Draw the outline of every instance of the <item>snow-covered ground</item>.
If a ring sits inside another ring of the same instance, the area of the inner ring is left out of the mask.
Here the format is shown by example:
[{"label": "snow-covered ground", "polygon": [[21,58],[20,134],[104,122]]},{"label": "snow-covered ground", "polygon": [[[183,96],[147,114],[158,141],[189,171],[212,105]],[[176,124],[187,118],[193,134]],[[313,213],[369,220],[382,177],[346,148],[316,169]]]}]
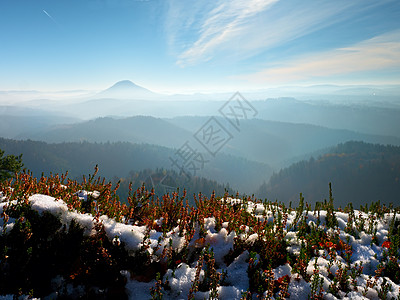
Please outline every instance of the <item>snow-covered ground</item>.
[{"label": "snow-covered ground", "polygon": [[[342,212],[335,212],[338,223],[336,230],[329,229],[324,225],[327,211],[319,211],[320,224],[318,224],[318,217],[314,211],[302,213],[307,215],[306,221],[309,226],[320,226],[328,234],[337,234],[341,240],[351,246],[352,253],[350,260],[345,260],[345,251],[336,251],[334,256],[330,249],[331,245],[320,244],[316,251],[319,255],[310,259],[306,268],[306,272],[310,277],[308,282],[299,274],[294,272],[293,266],[288,262],[272,270],[275,282],[288,275],[289,283],[287,291],[290,299],[306,299],[320,290],[325,299],[378,299],[383,287],[387,287],[387,299],[400,299],[399,290],[400,286],[387,277],[375,277],[377,268],[389,244],[384,242],[388,239],[389,222],[393,219],[393,214],[385,214],[380,218],[376,218],[372,223],[376,229],[376,234],[368,234],[368,225],[372,215],[355,210],[355,217],[365,219],[365,230],[354,236],[344,231],[349,220],[349,214]],[[216,222],[215,218],[211,217],[204,220],[205,238],[200,238],[198,229],[195,233],[188,246],[189,251],[194,251],[200,247],[208,245],[212,248],[218,272],[227,274],[224,284],[217,289],[219,299],[240,299],[249,288],[249,280],[248,273],[250,254],[247,250],[239,254],[228,266],[224,258],[234,246],[234,240],[237,235],[234,231],[228,232],[228,222],[223,223],[221,229],[215,230]],[[147,249],[155,261],[162,255],[163,249],[169,245],[174,249],[179,251],[184,246],[185,240],[184,236],[180,236],[178,227],[164,234],[152,229],[146,239],[146,227],[125,224],[116,222],[106,216],[101,216],[100,219],[110,240],[117,239],[124,243],[126,249],[133,253],[142,247],[145,240],[150,247]],[[59,216],[63,224],[68,225],[72,219],[76,219],[88,235],[92,233],[94,224],[94,219],[92,215],[79,213],[69,210],[66,203],[49,196],[38,194],[28,197],[32,208],[40,213],[47,211]],[[162,291],[164,299],[187,299],[196,276],[197,260],[189,265],[183,262],[177,263],[175,269],[168,269],[162,279],[164,283],[168,280],[170,289]],[[130,299],[151,299],[150,289],[155,287],[156,282],[155,278],[149,282],[139,281],[130,274],[129,270],[120,270],[127,278],[126,289]],[[359,270],[358,274],[354,275],[354,285],[348,292],[340,291],[335,296],[327,291],[333,282],[332,274],[344,269],[348,271]],[[290,211],[287,216],[287,221],[284,228],[284,238],[288,244],[288,252],[294,255],[299,255],[301,248],[301,240],[292,226],[296,216],[296,211]],[[273,220],[274,216],[273,212],[264,210],[268,207],[260,203],[247,202],[247,211],[261,220],[268,219]],[[257,235],[245,228],[240,237],[250,242],[256,239]],[[14,224],[15,220],[9,219],[6,225],[0,220],[0,232],[9,232]],[[194,295],[195,299],[209,298],[211,291],[203,292],[197,291]],[[227,199],[231,205],[241,203],[241,199]],[[0,197],[0,213],[6,203],[5,199]],[[204,270],[200,271],[200,281],[204,275]],[[318,287],[312,287],[313,281],[318,283]],[[4,294],[3,300],[11,297]],[[373,241],[374,235],[378,240]],[[84,192],[81,196],[86,197]],[[399,215],[395,218],[400,219]]]}]

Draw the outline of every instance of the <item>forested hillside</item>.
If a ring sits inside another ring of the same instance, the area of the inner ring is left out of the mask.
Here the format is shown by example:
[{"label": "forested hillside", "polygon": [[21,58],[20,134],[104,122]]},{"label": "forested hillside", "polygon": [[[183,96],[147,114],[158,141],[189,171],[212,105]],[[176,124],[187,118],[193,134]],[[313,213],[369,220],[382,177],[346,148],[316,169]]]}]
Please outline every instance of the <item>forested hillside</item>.
[{"label": "forested hillside", "polygon": [[83,174],[88,174],[92,172],[95,165],[99,166],[100,170],[99,174],[107,178],[111,178],[118,175],[122,177],[127,175],[131,170],[150,169],[165,166],[168,156],[173,154],[173,150],[163,147],[144,144],[118,143],[92,143],[86,142],[50,144],[43,142],[29,140],[25,141],[20,141],[0,138],[0,149],[4,149],[7,154],[23,154],[23,159],[25,167],[34,173],[32,174],[37,177],[44,171],[44,174],[69,172],[70,177],[74,178]]},{"label": "forested hillside", "polygon": [[320,157],[298,162],[273,175],[268,183],[263,184],[259,190],[258,195],[272,200],[277,199],[288,202],[297,202],[299,198],[299,193],[303,193],[306,201],[312,202],[321,201],[326,198],[329,181],[332,185],[336,206],[344,206],[351,201],[355,208],[378,200],[384,203],[399,203],[400,197],[400,147],[379,145],[353,141],[339,145]]},{"label": "forested hillside", "polygon": [[[134,144],[126,142],[108,143],[94,143],[84,142],[51,144],[31,140],[21,141],[0,138],[0,149],[4,150],[6,154],[18,155],[23,154],[24,167],[32,172],[35,177],[40,177],[42,172],[46,175],[53,173],[64,173],[68,170],[70,178],[79,178],[84,174],[92,173],[95,166],[99,166],[99,175],[115,182],[122,179],[128,182],[135,177],[133,174],[146,170],[147,174],[151,170],[156,173],[156,169],[161,169],[179,172],[179,168],[174,168],[170,159],[175,157],[176,150],[160,146],[145,144]],[[228,182],[234,191],[239,191],[243,193],[251,193],[258,188],[261,183],[270,177],[272,170],[268,165],[220,153],[215,159],[205,164],[203,170],[192,176],[193,182],[178,185],[181,189],[185,188],[193,192],[192,185],[203,185],[204,190],[196,190],[206,193],[216,190],[223,191],[222,185],[218,185],[216,181],[226,186]],[[141,180],[147,180],[150,173],[145,176],[141,174]]]},{"label": "forested hillside", "polygon": [[[0,130],[4,132],[2,137],[23,140],[29,139],[51,143],[76,142],[105,143],[128,142],[136,144],[143,143],[178,149],[187,141],[193,140],[195,135],[210,118],[210,116],[186,116],[162,119],[150,116],[112,117],[106,117],[80,122],[71,123],[65,120],[66,124],[51,124],[49,119],[39,120],[35,117],[15,118],[0,115],[0,118],[6,118],[8,123],[2,125],[0,120]],[[371,143],[400,145],[400,138],[396,136],[370,134],[362,131],[354,131],[346,129],[336,129],[310,124],[285,121],[275,121],[259,119],[245,119],[240,121],[240,130],[233,128],[229,122],[220,116],[216,118],[232,137],[218,152],[242,157],[248,160],[260,162],[279,168],[287,166],[286,162],[294,157],[302,156],[323,148],[329,147],[352,140],[360,140]],[[206,150],[198,141],[194,141],[201,152]],[[384,115],[382,119],[394,117]],[[279,105],[284,105],[284,101]]]}]

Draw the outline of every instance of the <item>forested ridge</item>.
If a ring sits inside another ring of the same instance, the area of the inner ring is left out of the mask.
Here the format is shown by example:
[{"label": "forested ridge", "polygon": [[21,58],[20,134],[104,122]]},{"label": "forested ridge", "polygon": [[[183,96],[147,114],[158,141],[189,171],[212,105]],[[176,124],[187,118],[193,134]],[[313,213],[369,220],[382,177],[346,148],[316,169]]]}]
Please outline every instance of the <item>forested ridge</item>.
[{"label": "forested ridge", "polygon": [[336,205],[344,206],[351,201],[355,207],[379,200],[384,203],[398,203],[400,192],[400,147],[388,145],[383,145],[352,141],[338,145],[317,158],[312,157],[308,160],[303,160],[281,170],[273,175],[268,183],[264,183],[259,189],[258,194],[273,199],[296,202],[299,198],[299,193],[303,193],[307,201],[314,202],[323,200],[326,194],[329,182],[332,182]]},{"label": "forested ridge", "polygon": [[[6,154],[13,155],[22,155],[24,166],[34,176],[38,178],[43,174],[45,175],[68,172],[68,177],[80,180],[83,174],[91,174],[97,164],[99,168],[99,174],[115,185],[119,182],[118,196],[122,202],[127,197],[129,184],[135,189],[145,184],[148,189],[154,189],[156,194],[161,196],[167,192],[171,193],[179,188],[181,193],[185,189],[188,195],[200,193],[210,194],[214,191],[219,195],[224,196],[225,190],[233,192],[227,181],[219,182],[199,176],[187,176],[171,168],[169,157],[173,157],[174,150],[164,147],[145,144],[134,144],[126,142],[108,143],[91,143],[87,142],[51,144],[31,140],[21,141],[0,138],[0,149],[4,149]],[[234,166],[245,169],[245,162],[238,158],[236,164],[232,164],[233,157],[227,156],[218,161],[221,166]],[[220,167],[213,166],[213,170],[217,172]]]},{"label": "forested ridge", "polygon": [[5,150],[5,154],[14,155],[23,154],[24,167],[38,177],[44,174],[68,172],[71,178],[80,179],[83,174],[90,174],[97,164],[100,168],[99,175],[116,184],[120,182],[121,188],[117,191],[122,201],[126,197],[130,181],[135,189],[144,183],[148,189],[154,188],[156,193],[163,194],[177,188],[184,189],[191,195],[201,192],[207,194],[215,190],[218,195],[223,195],[225,191],[244,194],[255,194],[258,198],[296,203],[300,200],[298,194],[302,193],[307,201],[314,203],[325,199],[328,188],[328,183],[332,183],[336,206],[344,206],[351,201],[355,207],[379,200],[384,203],[398,203],[400,193],[400,147],[396,146],[364,143],[354,141],[340,144],[327,150],[321,155],[297,162],[275,173],[270,178],[271,170],[264,165],[227,155],[218,155],[216,159],[208,163],[203,174],[188,178],[177,169],[172,168],[170,158],[174,155],[176,150],[160,146],[145,144],[134,144],[126,142],[104,143],[94,143],[84,142],[51,144],[29,140],[21,141],[0,138],[0,149]]}]

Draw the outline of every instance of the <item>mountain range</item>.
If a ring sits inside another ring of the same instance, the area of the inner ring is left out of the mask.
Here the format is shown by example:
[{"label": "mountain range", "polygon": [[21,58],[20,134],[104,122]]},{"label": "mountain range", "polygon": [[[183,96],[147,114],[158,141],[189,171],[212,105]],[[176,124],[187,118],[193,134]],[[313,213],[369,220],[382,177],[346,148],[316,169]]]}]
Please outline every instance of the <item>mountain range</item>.
[{"label": "mountain range", "polygon": [[[131,171],[138,171],[148,168],[171,168],[170,158],[187,144],[196,154],[204,156],[207,163],[198,175],[230,185],[242,192],[252,193],[264,182],[268,182],[272,174],[301,160],[309,160],[311,156],[317,157],[338,144],[350,141],[363,141],[369,143],[400,146],[400,105],[394,100],[399,87],[395,86],[376,87],[372,86],[360,86],[344,87],[329,85],[304,88],[286,87],[287,97],[270,98],[278,94],[276,89],[241,94],[242,103],[250,103],[254,110],[255,117],[241,115],[240,126],[233,126],[232,120],[221,113],[223,107],[238,108],[241,103],[230,94],[163,95],[154,92],[125,79],[102,91],[85,94],[81,91],[65,92],[66,97],[56,93],[46,95],[33,91],[24,94],[25,101],[9,104],[20,95],[17,91],[0,92],[0,101],[9,105],[0,106],[0,137],[16,140],[44,142],[50,147],[41,155],[31,156],[29,147],[13,148],[8,145],[6,150],[21,153],[35,163],[35,170],[39,171],[40,163],[52,161],[52,163],[41,167],[50,172],[52,167],[62,172],[69,168],[77,177],[79,171],[89,172],[98,159],[108,177],[123,177]],[[200,138],[210,120],[220,126],[219,131],[224,133],[230,138],[212,155]],[[149,155],[144,156],[134,151],[119,154],[118,166],[107,161],[113,154],[110,147],[104,150],[105,144],[117,144],[121,142],[148,148]],[[61,148],[71,144],[74,152],[90,149],[93,155],[85,169],[77,167],[78,157],[74,155],[65,161],[66,154],[54,154]],[[108,154],[104,156],[97,156],[95,148]],[[129,155],[138,156],[133,159]],[[297,98],[291,97],[297,93]]]},{"label": "mountain range", "polygon": [[[258,119],[242,120],[239,132],[221,117],[215,117],[227,130],[233,137],[220,151],[224,153],[271,165],[277,168],[282,166],[293,157],[305,156],[314,151],[352,140],[364,141],[374,143],[400,145],[400,138],[394,137],[366,134],[348,130],[329,128],[315,125],[273,121]],[[208,152],[204,147],[194,136],[203,125],[207,123],[210,117],[197,117],[191,116],[171,118],[158,118],[147,116],[135,116],[127,118],[114,118],[108,117],[75,123],[47,127],[43,126],[36,128],[36,132],[22,130],[31,128],[19,128],[21,131],[7,138],[22,139],[31,139],[50,143],[73,142],[124,142],[152,144],[171,148],[178,149],[187,141],[191,142],[199,151]],[[18,118],[7,123],[14,130],[18,130]],[[26,127],[30,122],[34,123],[38,119],[26,117]],[[15,123],[15,127],[11,124]]]}]

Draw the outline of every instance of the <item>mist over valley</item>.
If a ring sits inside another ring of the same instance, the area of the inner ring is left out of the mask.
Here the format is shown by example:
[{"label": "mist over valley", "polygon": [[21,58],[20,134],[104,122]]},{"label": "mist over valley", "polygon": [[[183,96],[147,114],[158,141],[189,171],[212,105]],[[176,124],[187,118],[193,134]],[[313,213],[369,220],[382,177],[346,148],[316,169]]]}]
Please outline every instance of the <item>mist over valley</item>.
[{"label": "mist over valley", "polygon": [[[0,126],[3,139],[0,147],[10,154],[24,153],[24,166],[38,176],[42,173],[70,171],[70,175],[78,177],[91,172],[97,163],[100,168],[100,174],[113,181],[131,176],[135,172],[166,170],[182,175],[186,171],[173,164],[174,158],[185,145],[203,158],[195,169],[185,169],[188,174],[224,185],[231,191],[266,198],[272,197],[286,202],[295,200],[296,196],[286,196],[287,187],[276,188],[277,175],[273,176],[274,183],[270,182],[272,174],[281,174],[281,169],[329,154],[337,145],[352,141],[360,141],[371,144],[400,146],[400,107],[394,102],[396,87],[364,87],[318,86],[306,88],[281,88],[280,97],[270,98],[268,90],[240,94],[243,98],[233,99],[235,94],[169,95],[155,93],[128,80],[124,80],[96,93],[83,93],[77,98],[62,97],[45,99],[46,95],[36,91],[34,100],[28,100],[32,95],[18,95],[23,99],[13,105],[0,105]],[[223,127],[214,130],[224,130],[227,140],[214,154],[198,138],[210,120]],[[318,178],[326,178],[319,185],[321,190],[326,189],[330,181],[338,194],[352,194],[354,202],[361,202],[355,198],[358,192],[353,184],[335,184],[336,179],[327,170],[318,170]],[[237,105],[240,100],[254,110],[253,115],[243,108],[227,117],[220,109],[228,104]],[[324,193],[309,193],[308,202],[321,201]],[[369,189],[378,190],[381,185],[368,183]],[[304,192],[300,184],[295,188],[294,195]],[[266,190],[266,184],[275,186],[274,192]],[[136,184],[149,183],[146,178],[142,178]],[[288,96],[298,91],[300,99]],[[349,199],[341,201],[339,196],[338,205],[344,205]],[[278,94],[277,90],[270,89],[270,94]],[[310,178],[310,186],[317,179]],[[360,102],[360,97],[365,97],[366,101]],[[2,91],[2,98],[8,93]],[[15,96],[18,92],[8,92]]]}]

